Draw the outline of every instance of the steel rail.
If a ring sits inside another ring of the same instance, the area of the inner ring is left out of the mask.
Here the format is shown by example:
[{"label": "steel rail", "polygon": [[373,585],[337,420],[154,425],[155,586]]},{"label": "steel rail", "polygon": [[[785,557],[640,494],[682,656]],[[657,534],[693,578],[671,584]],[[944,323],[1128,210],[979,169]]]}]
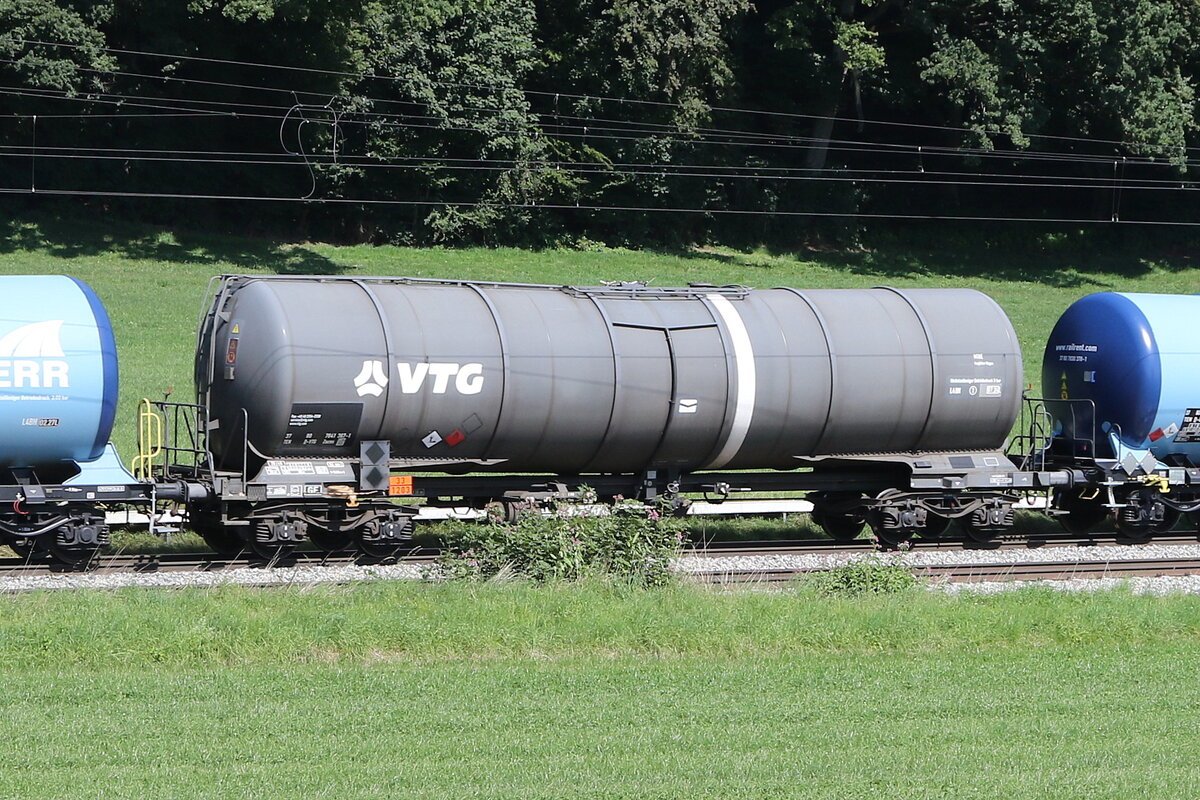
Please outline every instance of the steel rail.
[{"label": "steel rail", "polygon": [[[1059,581],[1084,579],[1182,576],[1200,574],[1200,558],[1157,558],[1150,559],[1103,561],[974,563],[927,565],[905,565],[918,577],[944,582],[961,583],[1041,581],[1048,580]],[[817,572],[828,571],[829,567],[806,567],[791,569],[746,569],[687,573],[685,578],[698,582],[714,584],[787,583]]]},{"label": "steel rail", "polygon": [[267,560],[251,555],[232,557],[225,557],[212,553],[101,554],[87,564],[71,565],[19,558],[0,558],[0,577],[19,575],[81,573],[94,574],[218,571],[227,569],[338,566],[396,564],[431,564],[441,551],[430,548],[411,548],[391,558],[373,558],[350,552],[329,554],[305,551]]},{"label": "steel rail", "polygon": [[[84,565],[66,565],[38,559],[0,558],[0,576],[73,573],[113,574],[194,571],[216,571],[241,568],[307,567],[394,564],[432,564],[442,551],[438,548],[418,547],[400,551],[396,556],[383,559],[369,557],[350,551],[329,554],[305,550],[268,560],[247,553],[231,558],[212,553],[101,554]],[[1130,565],[1165,563],[1171,570],[1189,562],[1185,559],[1107,559],[1103,553],[1116,549],[1126,553],[1144,543],[1128,541],[1115,532],[1083,536],[1068,534],[1043,534],[982,543],[960,538],[917,539],[909,543],[911,552],[933,551],[1020,550],[1081,546],[1089,549],[1089,558],[1072,561],[1025,562],[1046,564],[1045,570],[1063,572],[1091,569],[1091,565],[1107,565],[1109,574]],[[868,538],[842,544],[827,539],[701,542],[681,550],[680,556],[700,559],[757,556],[848,554],[880,552],[878,544]],[[918,573],[931,575],[972,570],[977,574],[1011,574],[1026,567],[1018,561],[940,566],[913,566]],[[1158,545],[1200,544],[1200,534],[1191,531],[1157,535],[1150,543]],[[769,580],[772,574],[791,577],[813,570],[744,570],[745,580]]]},{"label": "steel rail", "polygon": [[[964,537],[942,537],[931,539],[914,539],[901,548],[905,551],[948,550],[1021,550],[1077,546],[1084,547],[1127,547],[1145,544],[1200,544],[1200,533],[1192,530],[1155,535],[1149,542],[1131,540],[1115,532],[1104,532],[1082,535],[1063,533],[1011,535],[987,542],[980,542]],[[748,555],[759,555],[879,552],[884,549],[871,538],[839,543],[828,539],[798,539],[794,540],[733,541],[714,541],[697,543],[684,550],[684,555],[699,557],[726,557]]]}]

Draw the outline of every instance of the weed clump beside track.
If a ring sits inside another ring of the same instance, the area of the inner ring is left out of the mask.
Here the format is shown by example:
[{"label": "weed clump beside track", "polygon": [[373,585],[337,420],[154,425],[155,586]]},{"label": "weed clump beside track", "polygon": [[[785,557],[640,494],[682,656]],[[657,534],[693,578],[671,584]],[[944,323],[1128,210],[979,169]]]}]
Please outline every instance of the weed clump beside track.
[{"label": "weed clump beside track", "polygon": [[920,585],[920,581],[907,566],[888,564],[876,559],[866,559],[807,575],[804,581],[819,597],[849,597],[879,594],[893,594],[912,590]]},{"label": "weed clump beside track", "polygon": [[638,504],[618,504],[602,514],[576,512],[563,516],[545,517],[536,513],[519,514],[515,521],[506,523],[490,511],[489,525],[459,522],[446,525],[442,531],[446,550],[434,568],[440,578],[485,580],[508,575],[540,582],[611,579],[645,587],[662,586],[671,581],[670,561],[678,555],[685,538],[682,525]]}]

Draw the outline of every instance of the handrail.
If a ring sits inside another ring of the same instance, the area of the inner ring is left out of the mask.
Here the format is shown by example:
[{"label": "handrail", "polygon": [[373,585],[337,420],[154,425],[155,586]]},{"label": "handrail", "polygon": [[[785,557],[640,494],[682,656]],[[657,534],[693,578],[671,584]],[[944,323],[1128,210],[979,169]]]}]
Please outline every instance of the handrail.
[{"label": "handrail", "polygon": [[131,471],[138,480],[150,481],[153,463],[163,452],[163,419],[155,409],[153,402],[144,397],[139,404],[137,431],[137,443],[138,455],[134,457],[131,463]]},{"label": "handrail", "polygon": [[143,399],[139,416],[139,455],[134,461],[136,477],[147,480],[161,476],[169,481],[180,476],[198,477],[204,472],[212,472],[206,445],[207,425],[203,407],[197,404],[166,401],[152,401]]}]

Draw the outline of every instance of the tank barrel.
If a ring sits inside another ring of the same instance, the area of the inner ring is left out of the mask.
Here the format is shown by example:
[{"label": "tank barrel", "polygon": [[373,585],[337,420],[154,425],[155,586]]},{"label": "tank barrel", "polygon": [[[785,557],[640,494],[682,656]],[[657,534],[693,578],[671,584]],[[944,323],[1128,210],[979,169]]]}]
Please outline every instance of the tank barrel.
[{"label": "tank barrel", "polygon": [[386,441],[393,460],[445,469],[495,462],[499,470],[577,474],[665,469],[795,468],[795,457],[836,454],[999,449],[1019,412],[1022,364],[1014,328],[996,302],[969,289],[755,290],[739,287],[650,288],[637,286],[563,287],[410,280],[239,276],[226,279],[204,324],[196,365],[199,392],[208,402],[211,448],[220,468],[241,471],[244,451],[266,458],[357,456],[360,442]]}]

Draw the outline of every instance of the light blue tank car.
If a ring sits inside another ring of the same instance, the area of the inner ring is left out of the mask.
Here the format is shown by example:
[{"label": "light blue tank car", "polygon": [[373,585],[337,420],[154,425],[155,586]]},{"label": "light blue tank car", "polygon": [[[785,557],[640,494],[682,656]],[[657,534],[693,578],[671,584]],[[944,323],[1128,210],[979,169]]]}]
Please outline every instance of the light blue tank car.
[{"label": "light blue tank car", "polygon": [[43,472],[77,471],[72,463],[94,462],[103,457],[113,427],[118,393],[118,363],[112,328],[107,314],[92,288],[75,279],[63,276],[0,276],[0,468],[34,468],[44,481]]},{"label": "light blue tank car", "polygon": [[1128,451],[1147,451],[1164,464],[1200,466],[1200,295],[1098,293],[1082,298],[1067,309],[1051,333],[1043,360],[1043,390],[1047,399],[1094,402],[1094,422],[1087,403],[1059,403],[1054,414],[1065,435],[1076,442],[1076,455],[1086,455],[1089,437],[1095,439],[1095,457],[1119,458]]}]

